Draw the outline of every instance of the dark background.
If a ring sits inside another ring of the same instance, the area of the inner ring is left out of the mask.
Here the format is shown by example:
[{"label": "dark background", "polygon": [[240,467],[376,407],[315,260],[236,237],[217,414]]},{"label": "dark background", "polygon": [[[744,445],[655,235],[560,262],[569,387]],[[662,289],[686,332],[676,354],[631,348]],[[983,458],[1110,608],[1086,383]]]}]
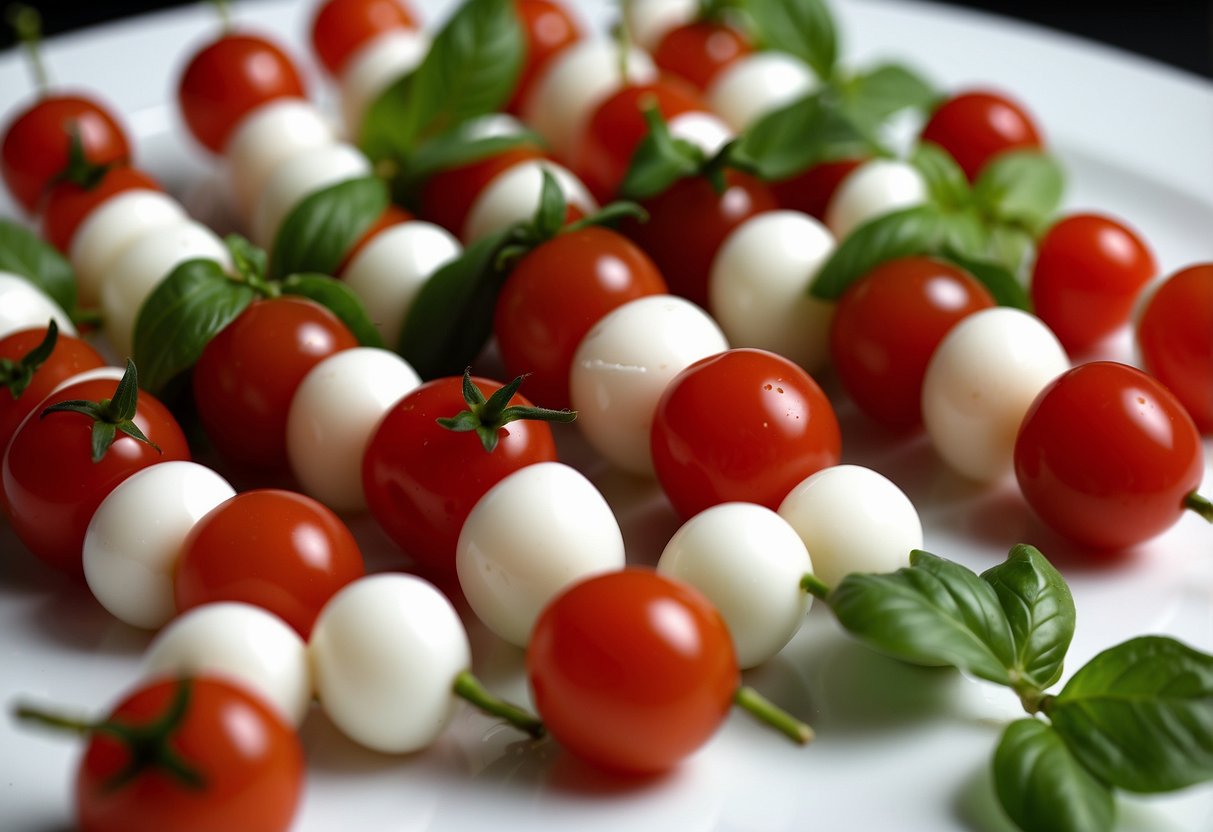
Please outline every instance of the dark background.
[{"label": "dark background", "polygon": [[[981,9],[1038,23],[1120,47],[1207,77],[1213,77],[1213,0],[1139,0],[1135,3],[1093,2],[1086,0],[1020,0],[951,0],[950,4]],[[42,12],[46,33],[56,33],[156,8],[186,4],[180,0],[111,0],[86,4],[37,0],[28,3]],[[7,25],[0,37],[0,48],[8,47],[14,41]]]}]

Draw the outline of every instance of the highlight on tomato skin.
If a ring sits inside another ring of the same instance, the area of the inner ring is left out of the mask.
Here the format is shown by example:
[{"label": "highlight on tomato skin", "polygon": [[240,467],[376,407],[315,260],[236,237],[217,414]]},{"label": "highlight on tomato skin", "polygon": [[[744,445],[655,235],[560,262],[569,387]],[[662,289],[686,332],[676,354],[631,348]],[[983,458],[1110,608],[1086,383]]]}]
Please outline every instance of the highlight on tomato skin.
[{"label": "highlight on tomato skin", "polygon": [[380,35],[394,30],[419,28],[419,18],[413,8],[403,0],[326,0],[317,6],[309,30],[309,35],[313,53],[327,72],[334,77],[340,77],[344,69],[363,47]]},{"label": "highlight on tomato skin", "polygon": [[655,63],[663,71],[679,77],[705,94],[716,78],[726,69],[754,50],[744,34],[734,27],[722,23],[707,21],[695,21],[671,29],[662,36],[653,53]]},{"label": "highlight on tomato skin", "polygon": [[1153,292],[1146,304],[1137,326],[1137,339],[1145,368],[1167,386],[1183,404],[1203,435],[1213,434],[1213,291],[1213,263],[1203,263],[1190,266],[1171,275]]},{"label": "highlight on tomato skin", "polygon": [[528,98],[536,80],[541,77],[553,58],[565,49],[583,39],[583,27],[564,3],[553,0],[513,0],[526,43],[525,57],[513,94],[504,108],[505,112],[520,114],[524,103]]},{"label": "highlight on tomato skin", "polygon": [[970,181],[974,181],[988,162],[1001,153],[1012,150],[1040,149],[1045,146],[1040,130],[1023,106],[1004,94],[988,90],[975,89],[959,93],[944,101],[932,114],[921,133],[921,140],[933,142],[947,150],[960,166]]}]

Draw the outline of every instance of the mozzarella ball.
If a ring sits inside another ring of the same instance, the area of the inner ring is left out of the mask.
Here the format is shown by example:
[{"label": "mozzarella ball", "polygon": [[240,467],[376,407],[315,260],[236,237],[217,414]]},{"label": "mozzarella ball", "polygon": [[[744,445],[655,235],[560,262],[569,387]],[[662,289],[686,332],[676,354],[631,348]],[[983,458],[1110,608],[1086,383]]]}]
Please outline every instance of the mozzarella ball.
[{"label": "mozzarella ball", "polygon": [[814,373],[824,367],[829,356],[829,330],[836,305],[810,296],[808,289],[817,273],[836,247],[832,234],[815,218],[795,211],[774,211],[758,214],[740,225],[728,236],[715,257],[709,279],[709,309],[733,346],[764,349],[780,354]]},{"label": "mozzarella ball", "polygon": [[283,160],[271,172],[256,202],[251,223],[251,229],[255,243],[265,248],[271,248],[282,224],[294,209],[311,194],[345,181],[370,175],[371,167],[367,158],[354,145],[335,143],[303,150]]},{"label": "mozzarella ball", "polygon": [[765,662],[779,652],[799,630],[813,598],[799,587],[802,576],[814,570],[808,551],[794,529],[775,512],[763,506],[746,503],[724,503],[710,508],[689,519],[668,542],[657,564],[657,572],[682,580],[700,590],[718,608],[731,634],[740,668],[750,668]]},{"label": "mozzarella ball", "polygon": [[547,171],[553,176],[560,188],[567,204],[576,205],[585,215],[597,211],[597,204],[583,183],[572,173],[562,166],[548,160],[530,160],[516,164],[494,177],[479,194],[468,213],[461,237],[466,244],[503,229],[519,221],[532,219],[539,205],[543,184],[543,171]]},{"label": "mozzarella ball", "polygon": [[239,217],[247,223],[251,219],[256,202],[273,170],[281,163],[299,152],[332,144],[337,141],[333,127],[314,105],[304,100],[289,98],[272,101],[260,107],[240,122],[226,147],[228,180],[234,206]]},{"label": "mozzarella ball", "polygon": [[728,342],[718,326],[703,310],[688,301],[671,295],[656,295],[637,299],[617,308],[599,321],[581,341],[575,354],[570,377],[570,391],[573,408],[578,411],[577,423],[590,444],[611,463],[631,473],[650,476],[654,473],[650,447],[651,427],[657,403],[670,380],[693,362],[728,349]]},{"label": "mozzarella ball", "polygon": [[180,224],[188,219],[185,209],[173,198],[162,192],[139,189],[122,192],[106,200],[86,217],[73,237],[69,252],[69,259],[76,273],[78,300],[82,306],[93,307],[99,303],[102,281],[112,270],[113,264],[134,242],[151,234]]},{"label": "mozzarella ball", "polygon": [[858,227],[880,216],[925,203],[928,197],[927,185],[921,173],[912,165],[904,161],[887,159],[874,159],[866,162],[844,178],[828,204],[826,212],[826,224],[837,240],[842,241]]},{"label": "mozzarella ball", "polygon": [[470,666],[471,654],[466,632],[453,606],[433,585],[413,575],[379,573],[348,584],[328,602],[313,627],[310,645],[318,696],[328,716],[348,737],[369,748],[386,753],[406,753],[431,745],[449,722],[457,705],[453,690],[457,677]]},{"label": "mozzarella ball", "polygon": [[408,392],[420,384],[420,379],[410,365],[395,353],[376,348],[356,348],[339,352],[323,360],[308,372],[293,396],[287,417],[287,450],[291,468],[305,492],[336,511],[358,511],[367,508],[361,478],[362,457],[370,438],[386,411]]},{"label": "mozzarella ball", "polygon": [[668,32],[677,27],[694,21],[698,15],[698,0],[630,0],[623,3],[624,21],[632,40],[641,48],[649,52],[654,51]]},{"label": "mozzarella ball", "polygon": [[220,602],[197,607],[174,620],[152,642],[144,659],[144,675],[215,674],[225,676],[259,695],[270,704],[292,725],[298,726],[306,716],[312,698],[313,688],[306,645],[295,630],[275,615],[255,606],[238,602]]},{"label": "mozzarella ball", "polygon": [[599,104],[626,82],[644,83],[657,78],[657,71],[650,56],[639,49],[629,46],[627,56],[627,79],[621,78],[619,44],[612,40],[600,39],[579,41],[554,56],[533,86],[523,106],[523,119],[547,142],[557,159],[567,159],[573,142],[581,133],[582,125]]},{"label": "mozzarella ball", "polygon": [[355,256],[342,272],[341,279],[361,300],[373,324],[389,347],[398,344],[403,324],[417,294],[426,281],[444,265],[460,255],[462,248],[453,235],[434,223],[411,221],[391,226],[375,235]]},{"label": "mozzarella ball", "polygon": [[855,465],[840,465],[821,470],[794,487],[780,505],[778,512],[796,531],[809,551],[816,576],[832,589],[848,574],[890,572],[909,565],[910,552],[923,546],[922,525],[916,509],[901,489],[877,471]]},{"label": "mozzarella ball", "polygon": [[1024,415],[1039,392],[1051,381],[1070,367],[1066,352],[1052,331],[1035,316],[1010,307],[997,307],[977,312],[956,324],[937,347],[927,367],[922,390],[922,410],[924,426],[939,456],[952,468],[966,477],[982,482],[992,482],[1012,473],[1015,441]]},{"label": "mozzarella ball", "polygon": [[768,51],[752,53],[738,60],[720,73],[707,92],[708,102],[714,112],[735,130],[741,131],[751,126],[762,117],[812,93],[820,84],[810,67],[798,58],[782,52]]},{"label": "mozzarella ball", "polygon": [[343,70],[339,82],[342,111],[347,133],[353,139],[360,138],[364,116],[371,105],[392,84],[410,72],[424,60],[430,45],[428,37],[420,30],[396,28],[383,33],[359,49]]},{"label": "mozzarella ball", "polygon": [[0,271],[0,338],[24,329],[47,326],[53,318],[62,332],[75,336],[76,330],[67,313],[50,297],[30,281],[16,274]]},{"label": "mozzarella ball", "polygon": [[218,474],[202,465],[186,461],[169,461],[145,468],[120,483],[99,505],[87,528],[83,545],[83,564],[86,582],[96,598],[111,614],[131,626],[157,630],[176,614],[173,585],[174,573],[183,542],[195,523],[213,508],[236,494],[234,488]]},{"label": "mozzarella ball", "polygon": [[491,113],[473,118],[459,125],[457,129],[458,134],[469,141],[508,136],[520,136],[526,133],[528,129],[524,124],[512,115],[505,113]]},{"label": "mozzarella ball", "polygon": [[722,147],[735,137],[735,131],[717,116],[710,113],[692,111],[676,116],[669,121],[668,128],[672,137],[686,141],[703,151],[710,158],[716,155]]},{"label": "mozzarella ball", "polygon": [[623,568],[625,561],[624,542],[616,518],[600,492],[579,471],[558,462],[528,465],[498,482],[478,501],[464,523],[457,545],[456,564],[460,585],[471,608],[489,629],[512,644],[525,648],[537,618],[550,600],[572,583],[595,574]]}]

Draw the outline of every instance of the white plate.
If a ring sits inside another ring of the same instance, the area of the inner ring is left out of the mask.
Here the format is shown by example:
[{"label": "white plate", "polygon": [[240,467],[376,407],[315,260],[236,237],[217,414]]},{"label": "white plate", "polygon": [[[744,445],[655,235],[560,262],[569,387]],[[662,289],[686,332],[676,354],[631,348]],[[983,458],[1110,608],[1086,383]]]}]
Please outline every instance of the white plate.
[{"label": "white plate", "polygon": [[[321,715],[313,714],[302,732],[309,762],[307,796],[295,827],[301,832],[343,829],[460,832],[490,828],[664,832],[690,830],[896,830],[902,832],[1011,829],[997,808],[987,768],[1002,725],[1017,714],[1017,704],[1001,690],[948,673],[911,668],[876,656],[842,634],[819,607],[784,653],[746,680],[818,728],[814,746],[796,749],[735,713],[709,745],[666,778],[643,784],[620,784],[588,771],[547,744],[532,748],[512,732],[465,708],[436,747],[412,757],[389,758],[361,750],[339,736]],[[1011,91],[1034,111],[1070,174],[1069,207],[1102,210],[1130,220],[1153,245],[1165,273],[1213,255],[1213,86],[1190,76],[1081,41],[990,17],[912,2],[836,2],[848,64],[865,65],[881,57],[910,61],[946,88],[981,82]],[[33,562],[7,528],[0,528],[0,775],[0,828],[25,832],[50,832],[70,827],[72,774],[78,753],[72,741],[18,729],[6,713],[18,696],[100,710],[131,684],[148,636],[113,621],[87,594]],[[96,92],[123,112],[137,137],[139,159],[179,191],[214,174],[210,162],[185,138],[172,105],[172,88],[185,55],[216,28],[209,6],[136,19],[48,42],[45,56],[57,81]],[[1080,616],[1069,667],[1074,668],[1103,648],[1141,633],[1166,633],[1213,652],[1213,530],[1193,515],[1110,569],[1067,565]],[[1000,561],[1013,542],[1030,541],[1056,557],[1065,546],[1034,522],[1012,486],[979,492],[942,468],[925,442],[892,441],[871,427],[841,404],[845,459],[881,469],[906,490],[924,515],[928,549],[980,569]],[[618,510],[634,562],[651,562],[677,523],[654,488],[597,468],[593,476]],[[1213,786],[1156,798],[1121,798],[1120,830],[1205,830],[1213,828]],[[517,699],[527,696],[518,653],[473,625],[475,668],[493,689]],[[236,16],[292,41],[300,55],[310,3],[240,3]],[[17,55],[0,55],[0,110],[6,123],[29,87]],[[354,522],[373,568],[390,568],[395,556],[366,519]],[[1113,345],[1113,356],[1130,358],[1128,337]],[[607,3],[587,3],[602,20]],[[0,200],[0,214],[15,215],[11,204]]]}]

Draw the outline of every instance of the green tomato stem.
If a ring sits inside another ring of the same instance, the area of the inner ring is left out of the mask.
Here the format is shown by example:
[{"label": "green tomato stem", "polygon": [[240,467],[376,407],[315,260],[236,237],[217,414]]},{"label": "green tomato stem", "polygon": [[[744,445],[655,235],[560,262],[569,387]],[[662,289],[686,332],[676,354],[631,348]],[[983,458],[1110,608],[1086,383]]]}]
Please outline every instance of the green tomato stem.
[{"label": "green tomato stem", "polygon": [[9,23],[25,51],[28,63],[35,87],[40,95],[45,95],[50,87],[50,78],[41,56],[40,47],[42,35],[42,24],[39,12],[33,8],[22,4],[9,6],[8,13]]},{"label": "green tomato stem", "polygon": [[1192,492],[1185,498],[1184,503],[1185,508],[1194,512],[1208,522],[1213,523],[1213,501],[1201,495],[1196,492]]},{"label": "green tomato stem", "polygon": [[462,671],[456,678],[453,688],[455,694],[485,713],[502,719],[521,731],[536,739],[542,738],[545,734],[545,727],[538,717],[521,707],[508,702],[490,693],[470,671]]},{"label": "green tomato stem", "polygon": [[741,685],[734,694],[734,704],[746,711],[757,720],[782,733],[794,742],[805,745],[814,738],[814,731],[808,724],[799,720],[767,699],[750,686]]},{"label": "green tomato stem", "polygon": [[828,597],[831,590],[826,584],[811,573],[806,573],[801,579],[800,586],[802,590],[811,594],[817,598],[828,602]]}]

